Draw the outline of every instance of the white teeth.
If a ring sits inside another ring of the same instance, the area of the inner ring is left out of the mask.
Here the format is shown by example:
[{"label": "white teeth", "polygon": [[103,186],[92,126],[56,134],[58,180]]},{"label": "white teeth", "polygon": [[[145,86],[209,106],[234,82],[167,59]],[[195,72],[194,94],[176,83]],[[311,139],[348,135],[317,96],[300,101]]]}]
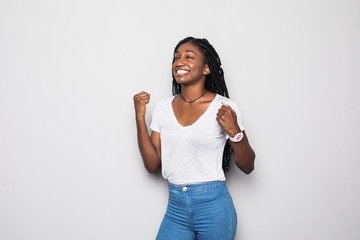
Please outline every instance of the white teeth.
[{"label": "white teeth", "polygon": [[175,71],[180,74],[184,74],[188,72],[187,70],[180,70],[182,69]]}]

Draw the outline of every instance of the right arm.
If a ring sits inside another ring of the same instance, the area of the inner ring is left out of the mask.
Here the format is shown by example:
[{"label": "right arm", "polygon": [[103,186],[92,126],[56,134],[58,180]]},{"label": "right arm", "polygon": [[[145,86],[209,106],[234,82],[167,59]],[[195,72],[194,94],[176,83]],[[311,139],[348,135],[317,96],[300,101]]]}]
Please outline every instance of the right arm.
[{"label": "right arm", "polygon": [[146,104],[148,104],[150,100],[150,94],[143,91],[139,93],[134,96],[134,102],[136,117],[137,135],[138,145],[145,167],[148,172],[152,173],[158,170],[161,164],[160,133],[155,131],[151,132],[151,137],[149,136],[145,119],[146,109]]}]

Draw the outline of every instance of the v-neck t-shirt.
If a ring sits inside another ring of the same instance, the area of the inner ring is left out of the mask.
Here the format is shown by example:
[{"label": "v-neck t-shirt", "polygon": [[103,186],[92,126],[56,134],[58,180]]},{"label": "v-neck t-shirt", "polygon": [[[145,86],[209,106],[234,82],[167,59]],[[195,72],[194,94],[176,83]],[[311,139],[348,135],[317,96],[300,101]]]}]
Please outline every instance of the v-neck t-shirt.
[{"label": "v-neck t-shirt", "polygon": [[225,181],[225,176],[222,167],[222,163],[224,147],[226,142],[229,137],[216,120],[216,116],[223,103],[227,104],[236,112],[238,125],[243,132],[244,126],[241,113],[236,104],[228,98],[217,94],[206,110],[192,125],[186,126],[182,126],[177,120],[172,107],[172,102],[175,96],[160,100],[153,111],[150,129],[160,133],[161,145],[161,154],[162,176],[172,184],[181,185],[195,184],[213,181]]}]

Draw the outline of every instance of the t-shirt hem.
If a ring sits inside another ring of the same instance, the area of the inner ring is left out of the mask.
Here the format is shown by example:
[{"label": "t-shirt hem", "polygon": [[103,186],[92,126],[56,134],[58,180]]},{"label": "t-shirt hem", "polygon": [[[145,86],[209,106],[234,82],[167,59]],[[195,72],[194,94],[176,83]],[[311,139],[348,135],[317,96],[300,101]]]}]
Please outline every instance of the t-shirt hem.
[{"label": "t-shirt hem", "polygon": [[156,128],[154,128],[150,126],[150,128],[152,131],[159,132],[160,134],[160,130]]},{"label": "t-shirt hem", "polygon": [[207,180],[203,180],[187,181],[180,181],[178,182],[168,181],[169,184],[178,185],[176,186],[188,185],[201,184],[211,182],[223,181],[226,182],[226,178],[220,178],[222,179]]}]

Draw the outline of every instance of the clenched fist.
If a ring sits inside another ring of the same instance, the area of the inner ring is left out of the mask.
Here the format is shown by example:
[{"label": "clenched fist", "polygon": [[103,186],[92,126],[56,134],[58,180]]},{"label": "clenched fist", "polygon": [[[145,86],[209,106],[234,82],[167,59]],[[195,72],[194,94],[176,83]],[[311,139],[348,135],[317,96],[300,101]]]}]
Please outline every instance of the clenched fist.
[{"label": "clenched fist", "polygon": [[236,134],[240,132],[240,129],[237,123],[237,118],[236,113],[230,106],[223,103],[221,104],[223,104],[221,108],[218,110],[217,117],[216,119],[223,129],[223,130],[227,132],[227,133],[230,137],[234,137],[235,135]]},{"label": "clenched fist", "polygon": [[141,118],[145,117],[146,111],[146,104],[148,104],[150,100],[150,94],[144,91],[143,91],[135,95],[134,96],[134,104],[136,116],[136,118]]}]

